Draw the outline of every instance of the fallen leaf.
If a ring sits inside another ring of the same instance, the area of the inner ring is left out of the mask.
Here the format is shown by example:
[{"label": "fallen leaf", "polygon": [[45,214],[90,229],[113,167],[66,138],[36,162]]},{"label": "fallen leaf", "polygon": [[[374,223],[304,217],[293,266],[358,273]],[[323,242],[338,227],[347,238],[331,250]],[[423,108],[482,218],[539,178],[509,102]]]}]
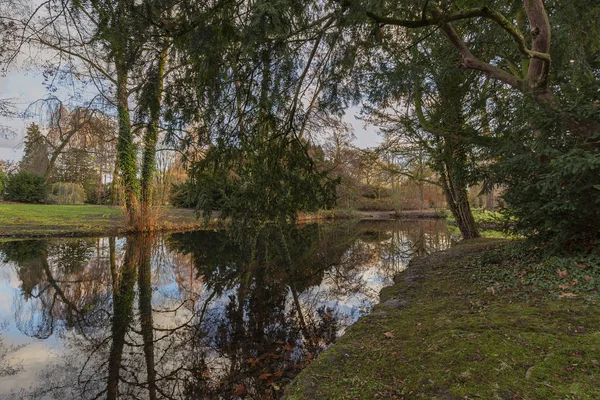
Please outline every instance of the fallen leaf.
[{"label": "fallen leaf", "polygon": [[558,295],[559,298],[572,298],[577,296],[576,294],[567,292],[563,292]]},{"label": "fallen leaf", "polygon": [[587,284],[588,283],[592,280],[592,277],[590,276],[585,276],[584,278]]},{"label": "fallen leaf", "polygon": [[567,270],[563,270],[557,269],[557,273],[560,279],[561,278],[568,276],[568,272]]},{"label": "fallen leaf", "polygon": [[385,336],[390,339],[393,338],[394,338],[394,334],[391,332],[384,332],[384,336]]},{"label": "fallen leaf", "polygon": [[270,373],[264,373],[260,375],[259,376],[259,380],[265,380],[269,378],[269,377],[273,375]]},{"label": "fallen leaf", "polygon": [[245,392],[245,386],[243,385],[238,385],[240,386],[236,386],[234,394],[234,396],[242,396]]}]

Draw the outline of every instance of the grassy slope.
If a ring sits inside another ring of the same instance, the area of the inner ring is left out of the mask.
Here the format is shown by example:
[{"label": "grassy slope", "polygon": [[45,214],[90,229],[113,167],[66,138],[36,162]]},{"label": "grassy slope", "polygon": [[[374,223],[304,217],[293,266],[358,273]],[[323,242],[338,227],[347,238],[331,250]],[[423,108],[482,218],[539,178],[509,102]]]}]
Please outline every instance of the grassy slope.
[{"label": "grassy slope", "polygon": [[[81,236],[86,235],[124,232],[126,228],[123,210],[117,207],[98,205],[43,205],[0,203],[0,237],[50,236],[71,235]],[[185,229],[198,228],[203,225],[201,221],[196,220],[193,210],[180,209],[166,207],[160,210],[161,215],[159,224],[161,229]]]},{"label": "grassy slope", "polygon": [[597,300],[583,297],[558,299],[540,292],[532,291],[525,300],[510,291],[487,290],[476,277],[482,272],[464,261],[466,256],[502,242],[489,239],[479,239],[428,258],[416,259],[395,285],[383,291],[381,304],[369,315],[360,319],[337,343],[306,368],[287,389],[285,399],[374,399],[378,398],[419,399],[600,399],[600,323]]}]

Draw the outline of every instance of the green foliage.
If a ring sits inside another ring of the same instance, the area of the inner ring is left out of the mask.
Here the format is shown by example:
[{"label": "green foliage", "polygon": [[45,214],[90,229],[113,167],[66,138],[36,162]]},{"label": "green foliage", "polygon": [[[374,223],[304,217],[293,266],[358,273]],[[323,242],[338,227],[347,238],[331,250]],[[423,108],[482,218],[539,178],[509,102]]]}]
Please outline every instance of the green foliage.
[{"label": "green foliage", "polygon": [[223,217],[229,217],[241,226],[260,224],[266,221],[295,221],[297,211],[315,211],[321,208],[331,207],[335,201],[335,186],[338,181],[329,179],[324,172],[317,171],[311,160],[305,153],[304,145],[296,141],[289,143],[286,138],[279,138],[254,151],[253,157],[246,158],[234,149],[223,151],[215,149],[208,154],[205,160],[195,168],[194,183],[193,187],[196,192],[198,207],[207,215],[213,209],[220,210]]},{"label": "green foliage", "polygon": [[50,202],[57,204],[83,204],[86,200],[86,194],[84,189],[82,185],[78,183],[68,182],[58,182],[53,184],[52,185],[52,192],[49,198]]},{"label": "green foliage", "polygon": [[[504,214],[500,211],[491,211],[483,209],[477,208],[473,208],[472,211],[475,222],[478,226],[483,228],[485,227],[489,228],[490,227],[498,228],[509,225],[514,220]],[[456,221],[453,215],[448,215],[447,220],[452,223]]]},{"label": "green foliage", "polygon": [[[388,26],[372,35],[379,39],[363,43],[366,48],[365,55],[353,64],[353,68],[371,72],[361,75],[369,90],[368,98],[376,112],[391,98],[411,99],[420,97],[414,90],[422,85],[424,116],[429,125],[441,132],[431,141],[433,159],[446,159],[455,164],[456,186],[483,181],[484,188],[491,183],[503,183],[506,213],[518,221],[512,225],[515,233],[537,239],[558,250],[597,246],[600,238],[600,196],[597,188],[600,184],[600,115],[598,106],[600,43],[593,34],[600,30],[598,5],[583,1],[574,1],[557,9],[555,2],[546,2],[545,6],[552,31],[550,73],[534,88],[527,88],[533,83],[526,73],[534,61],[523,58],[506,30],[517,29],[526,34],[530,28],[522,1],[508,6],[506,2],[492,1],[484,4],[501,13],[516,25],[512,28],[484,18],[475,23],[470,20],[452,22],[454,33],[465,41],[471,53],[492,67],[500,67],[505,76],[511,75],[520,84],[509,84],[497,76],[476,72],[467,64],[462,72],[456,66],[457,47],[440,32],[426,28],[407,29],[407,34],[394,35],[396,27]],[[436,6],[429,1],[422,8],[406,3],[395,5],[377,1],[362,3],[368,11],[402,20],[419,20]],[[445,12],[450,13],[481,6],[483,2],[466,0],[452,3]],[[464,139],[452,144],[445,133],[461,132]],[[392,120],[402,121],[410,114],[403,111],[394,114]]]},{"label": "green foliage", "polygon": [[183,147],[202,146],[208,150],[204,158],[191,167],[191,182],[196,194],[189,197],[207,216],[212,209],[218,209],[235,224],[245,226],[272,221],[294,221],[298,211],[310,211],[329,206],[333,203],[334,180],[327,177],[323,170],[316,167],[310,155],[311,143],[306,132],[311,110],[307,109],[307,94],[315,90],[316,75],[309,69],[311,48],[325,38],[311,39],[301,38],[298,42],[288,41],[296,29],[317,16],[312,9],[295,0],[261,1],[245,5],[232,3],[226,6],[200,7],[190,4],[196,11],[181,16],[192,19],[190,25],[197,27],[178,38],[175,44],[184,57],[187,93],[177,84],[165,92],[166,116],[172,131],[180,128],[181,120],[196,128],[183,141]]},{"label": "green foliage", "polygon": [[170,191],[169,196],[169,200],[170,204],[176,207],[185,208],[196,208],[198,204],[197,191],[195,188],[194,181],[189,178],[186,182],[179,184],[173,184]]},{"label": "green foliage", "polygon": [[2,198],[4,194],[4,190],[9,177],[8,176],[5,172],[0,170],[0,198]]},{"label": "green foliage", "polygon": [[[507,187],[503,197],[506,204],[505,212],[517,221],[513,226],[516,233],[536,238],[549,244],[556,250],[563,250],[567,248],[584,248],[595,245],[596,241],[600,239],[600,193],[595,186],[600,185],[600,150],[597,145],[600,138],[598,125],[574,127],[571,119],[586,117],[552,115],[527,107],[523,108],[528,115],[516,114],[516,117],[528,121],[520,127],[516,123],[506,132],[506,140],[498,152],[499,163],[495,167],[495,171],[504,181]],[[591,121],[600,124],[600,119],[596,114]]]},{"label": "green foliage", "polygon": [[49,186],[44,177],[36,174],[25,172],[20,172],[10,176],[6,184],[5,192],[6,190],[5,199],[11,201],[27,203],[44,203],[48,201]]},{"label": "green foliage", "polygon": [[[51,181],[59,183],[66,183],[79,184],[83,189],[85,193],[85,199],[89,200],[96,197],[96,193],[98,188],[98,183],[100,179],[99,173],[94,164],[94,159],[86,149],[72,147],[59,155],[51,176]],[[72,203],[64,203],[67,204],[74,204]]]},{"label": "green foliage", "polygon": [[19,164],[19,171],[26,172],[34,174],[44,175],[49,164],[49,156],[48,145],[37,124],[31,123],[27,128],[24,143],[24,154],[22,159]]}]

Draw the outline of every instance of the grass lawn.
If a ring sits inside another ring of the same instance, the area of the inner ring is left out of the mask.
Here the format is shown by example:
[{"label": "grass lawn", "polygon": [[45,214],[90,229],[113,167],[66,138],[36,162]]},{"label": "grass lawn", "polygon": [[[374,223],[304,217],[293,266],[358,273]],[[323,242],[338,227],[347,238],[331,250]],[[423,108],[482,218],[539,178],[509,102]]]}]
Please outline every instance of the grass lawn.
[{"label": "grass lawn", "polygon": [[[119,207],[99,205],[44,205],[5,203],[0,203],[0,237],[53,236],[75,236],[116,233],[126,232],[126,227],[123,209]],[[193,210],[179,209],[168,206],[161,209],[160,224],[160,229],[189,229],[203,226],[202,221],[197,221]]]},{"label": "grass lawn", "polygon": [[458,246],[446,252],[414,260],[408,270],[398,277],[396,284],[382,291],[382,302],[371,314],[360,319],[340,340],[308,366],[286,390],[286,400],[315,399],[517,399],[600,399],[600,320],[598,313],[600,286],[600,264],[596,256],[580,259],[551,259],[539,262],[522,250],[516,258],[503,249],[488,254],[482,251],[490,246],[499,245],[500,240],[478,239]]}]

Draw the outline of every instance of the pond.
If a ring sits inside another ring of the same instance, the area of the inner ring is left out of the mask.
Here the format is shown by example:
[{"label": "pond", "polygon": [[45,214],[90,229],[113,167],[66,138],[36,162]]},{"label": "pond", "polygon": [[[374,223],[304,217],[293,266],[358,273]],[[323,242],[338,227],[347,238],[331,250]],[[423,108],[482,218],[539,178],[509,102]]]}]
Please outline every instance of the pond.
[{"label": "pond", "polygon": [[[247,235],[253,240],[238,240],[226,232],[212,231],[145,236],[23,240],[0,243],[0,398],[62,399],[118,398],[123,399],[276,399],[299,371],[343,334],[344,330],[377,303],[379,290],[393,283],[393,276],[404,269],[411,257],[449,248],[451,240],[443,220],[371,221],[300,225],[285,233],[285,243],[276,235]],[[279,251],[284,245],[288,252]]]}]

